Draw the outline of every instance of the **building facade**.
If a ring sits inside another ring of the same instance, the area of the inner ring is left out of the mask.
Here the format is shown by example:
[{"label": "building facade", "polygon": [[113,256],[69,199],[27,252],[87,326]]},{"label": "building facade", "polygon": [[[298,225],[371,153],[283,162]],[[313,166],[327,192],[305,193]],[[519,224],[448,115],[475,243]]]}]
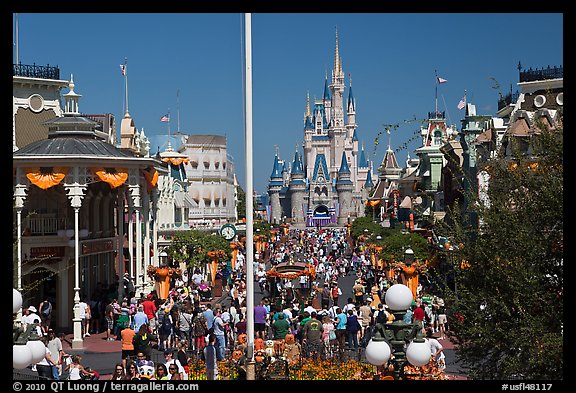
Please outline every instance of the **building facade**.
[{"label": "building facade", "polygon": [[233,159],[227,152],[227,141],[225,136],[196,134],[182,137],[182,143],[177,151],[188,158],[188,163],[185,167],[185,174],[188,187],[187,191],[193,204],[189,209],[188,222],[191,228],[218,228],[226,222],[236,222],[237,216],[235,168]]}]

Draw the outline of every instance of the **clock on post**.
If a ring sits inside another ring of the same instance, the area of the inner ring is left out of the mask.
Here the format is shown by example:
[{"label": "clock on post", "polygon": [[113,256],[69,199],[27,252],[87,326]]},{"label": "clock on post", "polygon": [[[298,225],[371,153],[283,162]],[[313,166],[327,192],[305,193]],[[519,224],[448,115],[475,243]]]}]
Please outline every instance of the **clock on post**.
[{"label": "clock on post", "polygon": [[220,228],[220,233],[226,240],[231,241],[236,237],[237,231],[236,227],[233,224],[227,223]]}]

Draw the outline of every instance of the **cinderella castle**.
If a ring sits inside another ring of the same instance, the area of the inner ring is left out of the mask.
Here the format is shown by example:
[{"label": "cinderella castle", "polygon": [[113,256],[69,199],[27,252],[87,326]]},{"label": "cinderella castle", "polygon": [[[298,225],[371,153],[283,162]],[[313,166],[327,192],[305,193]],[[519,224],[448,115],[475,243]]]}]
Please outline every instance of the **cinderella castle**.
[{"label": "cinderella castle", "polygon": [[346,102],[344,97],[345,79],[338,44],[337,32],[331,83],[326,75],[322,100],[315,100],[312,109],[308,93],[304,121],[304,132],[303,155],[297,149],[291,163],[280,159],[276,153],[268,187],[269,200],[268,215],[270,223],[288,222],[298,227],[314,227],[330,225],[343,225],[357,217],[364,215],[364,203],[374,185],[372,179],[372,163],[366,159],[363,146],[359,147],[356,119],[356,104],[352,91],[352,82],[351,77]]}]

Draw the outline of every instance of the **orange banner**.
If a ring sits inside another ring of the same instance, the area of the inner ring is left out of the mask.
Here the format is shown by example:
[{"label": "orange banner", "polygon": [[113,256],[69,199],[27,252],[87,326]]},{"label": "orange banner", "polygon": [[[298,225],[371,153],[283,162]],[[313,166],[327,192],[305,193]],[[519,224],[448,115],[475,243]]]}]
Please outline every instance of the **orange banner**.
[{"label": "orange banner", "polygon": [[36,167],[32,168],[26,168],[26,176],[32,184],[33,184],[44,190],[60,183],[64,178],[69,171],[68,167]]},{"label": "orange banner", "polygon": [[161,159],[163,162],[167,162],[173,165],[177,166],[181,164],[182,163],[187,164],[189,161],[190,160],[186,157],[165,157]]},{"label": "orange banner", "polygon": [[147,186],[147,190],[149,191],[156,187],[158,181],[159,175],[158,171],[156,169],[152,167],[148,167],[148,168],[142,170]]},{"label": "orange banner", "polygon": [[101,180],[109,184],[112,188],[116,188],[124,184],[128,177],[128,170],[125,168],[111,168],[95,167],[90,170]]}]

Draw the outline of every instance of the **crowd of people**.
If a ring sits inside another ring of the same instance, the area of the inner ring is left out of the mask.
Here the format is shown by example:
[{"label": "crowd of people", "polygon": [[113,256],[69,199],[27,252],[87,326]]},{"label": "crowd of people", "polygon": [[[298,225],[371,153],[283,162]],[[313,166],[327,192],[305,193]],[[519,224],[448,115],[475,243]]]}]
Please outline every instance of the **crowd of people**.
[{"label": "crowd of people", "polygon": [[[350,244],[346,229],[293,230],[280,241],[269,241],[254,263],[254,283],[260,283],[261,300],[254,308],[255,349],[294,359],[315,357],[319,359],[348,356],[359,356],[360,350],[371,339],[376,323],[393,323],[394,316],[383,302],[388,287],[402,280],[400,271],[392,278],[371,263],[369,250],[360,245]],[[99,286],[89,301],[81,298],[80,311],[84,336],[104,330],[108,340],[122,340],[122,356],[115,368],[113,379],[187,379],[189,361],[200,358],[206,363],[208,379],[216,379],[218,375],[218,361],[229,359],[234,350],[243,346],[247,330],[246,279],[245,256],[239,251],[235,269],[230,269],[230,264],[223,265],[218,275],[224,278],[224,298],[214,303],[213,289],[206,274],[199,269],[173,279],[167,299],[161,299],[156,291],[136,296],[132,290],[118,302],[117,286]],[[406,323],[417,323],[430,340],[434,340],[432,356],[439,361],[443,360],[442,344],[432,336],[437,332],[441,340],[446,338],[447,320],[444,302],[441,298],[426,294],[420,284],[417,297],[403,318]],[[314,265],[315,275],[301,275],[296,278],[268,279],[266,272],[272,267],[295,259]],[[79,358],[66,365],[73,377],[94,377],[94,372],[81,366]],[[340,279],[347,276],[354,278],[354,285],[343,292]],[[152,361],[153,348],[164,353],[165,362]],[[290,356],[284,350],[289,341]],[[25,316],[35,309],[29,306]]]}]

